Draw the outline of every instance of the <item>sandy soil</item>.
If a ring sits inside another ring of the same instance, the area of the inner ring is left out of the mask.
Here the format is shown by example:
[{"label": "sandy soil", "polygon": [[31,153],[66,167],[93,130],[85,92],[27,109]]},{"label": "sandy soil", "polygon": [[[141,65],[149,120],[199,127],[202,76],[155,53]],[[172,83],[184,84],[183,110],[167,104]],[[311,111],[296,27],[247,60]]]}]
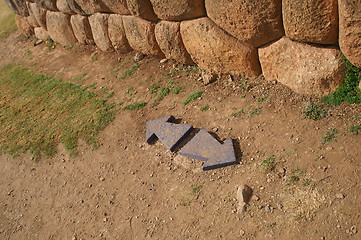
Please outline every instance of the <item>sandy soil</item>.
[{"label": "sandy soil", "polygon": [[[301,112],[312,98],[298,95],[278,83],[269,83],[260,78],[250,82],[249,90],[243,92],[240,80],[225,77],[205,87],[199,79],[199,73],[181,74],[175,80],[186,88],[179,94],[166,96],[159,105],[153,106],[154,96],[148,92],[151,83],[166,85],[163,74],[172,71],[174,62],[159,63],[160,59],[148,56],[141,60],[139,69],[131,76],[121,80],[115,78],[109,71],[122,66],[123,61],[129,61],[136,54],[98,53],[94,62],[94,47],[75,46],[71,48],[58,47],[50,52],[44,44],[33,46],[33,39],[27,39],[15,33],[0,43],[0,66],[10,62],[19,62],[35,71],[56,76],[70,81],[83,73],[88,72],[88,78],[83,84],[97,83],[98,87],[106,86],[116,93],[114,100],[129,103],[143,100],[150,103],[140,111],[120,111],[115,119],[100,136],[103,145],[96,151],[80,142],[80,155],[71,159],[60,145],[56,157],[35,162],[29,154],[14,159],[7,155],[0,155],[0,239],[182,239],[361,239],[360,163],[361,157],[361,135],[352,135],[345,130],[352,124],[361,124],[360,106],[346,104],[330,109],[330,116],[317,121],[305,119]],[[240,164],[211,171],[201,171],[202,162],[171,153],[160,142],[149,146],[145,141],[145,127],[148,121],[171,114],[185,123],[214,132],[221,141],[232,136]],[[242,183],[252,187],[254,195],[245,213],[237,212],[236,190]],[[264,173],[259,168],[260,161],[271,155],[275,155],[277,163],[274,172]],[[247,110],[249,106],[262,107],[260,115],[250,116],[246,113],[232,118],[232,113],[241,108]],[[200,99],[186,106],[181,103],[194,90],[203,90],[205,94]],[[322,143],[322,137],[329,128],[337,128],[336,142]],[[299,181],[292,181],[292,177],[298,169],[303,172]],[[132,86],[135,92],[131,97],[124,93]],[[208,104],[211,109],[202,113],[199,108]],[[201,186],[199,191],[192,191],[192,186]],[[262,103],[256,101],[261,97],[267,98]],[[156,79],[163,79],[160,84]]]}]

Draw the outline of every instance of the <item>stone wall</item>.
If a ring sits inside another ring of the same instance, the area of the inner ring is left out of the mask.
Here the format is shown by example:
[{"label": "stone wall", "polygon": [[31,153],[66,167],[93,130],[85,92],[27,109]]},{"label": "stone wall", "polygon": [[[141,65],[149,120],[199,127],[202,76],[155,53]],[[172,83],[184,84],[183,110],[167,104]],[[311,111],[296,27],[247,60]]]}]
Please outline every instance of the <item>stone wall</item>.
[{"label": "stone wall", "polygon": [[262,73],[266,79],[272,81],[276,80],[288,86],[298,93],[324,95],[329,93],[343,82],[341,55],[344,54],[349,61],[358,67],[361,67],[361,0],[204,0],[36,0],[5,0],[16,13],[16,22],[21,32],[25,35],[34,34],[40,39],[52,38],[55,42],[65,45],[77,43],[84,44],[95,44],[100,50],[107,51],[114,50],[121,53],[127,53],[133,49],[142,53],[164,57],[188,64],[194,62],[202,68],[215,73],[256,77]]}]

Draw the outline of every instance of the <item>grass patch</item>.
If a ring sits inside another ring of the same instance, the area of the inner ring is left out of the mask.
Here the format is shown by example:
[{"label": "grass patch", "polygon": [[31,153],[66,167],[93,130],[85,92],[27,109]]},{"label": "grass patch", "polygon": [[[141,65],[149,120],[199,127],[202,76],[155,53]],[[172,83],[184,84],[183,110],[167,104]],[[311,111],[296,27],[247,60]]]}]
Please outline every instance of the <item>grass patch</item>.
[{"label": "grass patch", "polygon": [[354,135],[358,135],[359,131],[360,129],[361,131],[361,124],[357,124],[349,126],[347,130],[348,130],[348,132]]},{"label": "grass patch", "polygon": [[147,102],[141,101],[142,102],[133,103],[135,104],[130,104],[124,107],[123,109],[126,110],[138,110],[146,106],[147,104]]},{"label": "grass patch", "polygon": [[197,185],[193,185],[191,188],[191,190],[192,194],[196,194],[199,193],[203,186],[198,184]]},{"label": "grass patch", "polygon": [[183,102],[184,105],[186,105],[195,100],[196,100],[202,96],[203,92],[204,91],[199,91],[198,89],[198,91],[191,93]]},{"label": "grass patch", "polygon": [[56,153],[56,148],[59,143],[62,143],[72,157],[77,154],[77,144],[79,139],[83,139],[88,144],[95,148],[99,146],[97,135],[109,123],[113,120],[117,111],[116,105],[98,97],[96,93],[87,90],[90,86],[82,87],[78,85],[48,76],[35,73],[17,64],[10,64],[0,69],[0,87],[2,90],[2,96],[0,100],[0,151],[15,156],[28,151],[34,155],[37,159],[42,155],[50,157]]},{"label": "grass patch", "polygon": [[163,100],[171,91],[168,87],[164,87],[158,92],[158,96],[159,100]]},{"label": "grass patch", "polygon": [[274,170],[275,168],[276,163],[275,159],[275,155],[271,155],[261,161],[260,165],[262,172],[266,173]]},{"label": "grass patch", "polygon": [[131,68],[123,72],[123,73],[117,78],[121,80],[129,76],[133,75],[138,68],[139,68],[139,64],[137,62],[133,61],[133,64]]},{"label": "grass patch", "polygon": [[323,118],[327,116],[327,110],[324,109],[322,105],[315,104],[311,102],[307,106],[302,112],[304,116],[304,118],[306,118],[314,120],[318,120]]},{"label": "grass patch", "polygon": [[6,1],[0,1],[0,7],[1,11],[0,16],[0,39],[3,39],[8,37],[11,33],[16,31],[18,29],[15,23],[15,15],[8,7],[5,2]]},{"label": "grass patch", "polygon": [[200,108],[200,111],[203,112],[210,110],[210,106],[208,104]]},{"label": "grass patch", "polygon": [[335,135],[339,132],[334,128],[329,129],[328,131],[326,131],[324,136],[323,137],[324,140],[323,140],[322,144],[325,144],[329,142],[336,142]]},{"label": "grass patch", "polygon": [[339,105],[343,102],[350,103],[361,103],[361,92],[359,88],[358,89],[358,85],[361,80],[361,69],[360,69],[353,65],[343,56],[343,62],[345,66],[346,69],[344,73],[345,77],[344,82],[341,86],[337,88],[335,92],[332,93],[328,96],[323,98],[323,102],[331,106],[338,105]]},{"label": "grass patch", "polygon": [[240,115],[244,114],[245,110],[244,112],[244,109],[239,109],[239,110],[231,114],[231,116],[236,117],[240,116]]},{"label": "grass patch", "polygon": [[258,115],[262,113],[262,107],[260,107],[248,106],[248,115],[251,117]]}]

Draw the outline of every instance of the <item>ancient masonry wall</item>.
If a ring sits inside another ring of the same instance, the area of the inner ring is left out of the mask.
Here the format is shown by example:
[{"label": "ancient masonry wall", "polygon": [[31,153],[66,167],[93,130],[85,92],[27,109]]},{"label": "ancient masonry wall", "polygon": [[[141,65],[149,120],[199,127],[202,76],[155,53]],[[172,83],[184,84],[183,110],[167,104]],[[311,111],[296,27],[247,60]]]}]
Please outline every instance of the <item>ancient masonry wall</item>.
[{"label": "ancient masonry wall", "polygon": [[145,54],[156,55],[188,64],[194,62],[208,71],[220,74],[228,74],[255,77],[262,73],[267,80],[276,80],[303,94],[326,95],[342,83],[342,68],[341,55],[344,54],[349,61],[358,67],[361,67],[361,0],[184,0],[26,0],[5,0],[16,13],[16,22],[21,32],[25,35],[35,34],[39,39],[45,40],[50,36],[54,41],[64,45],[78,43],[83,44],[95,44],[102,51],[114,50],[123,53],[135,50]]}]

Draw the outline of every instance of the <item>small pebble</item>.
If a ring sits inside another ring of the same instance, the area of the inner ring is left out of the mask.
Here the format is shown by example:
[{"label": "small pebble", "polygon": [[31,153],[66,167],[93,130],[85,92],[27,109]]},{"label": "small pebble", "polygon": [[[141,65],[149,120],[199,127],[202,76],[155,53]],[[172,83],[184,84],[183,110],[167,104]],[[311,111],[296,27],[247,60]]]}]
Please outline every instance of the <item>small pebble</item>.
[{"label": "small pebble", "polygon": [[270,206],[268,205],[265,206],[265,211],[268,212],[272,211],[271,210]]},{"label": "small pebble", "polygon": [[240,232],[240,236],[241,236],[245,235],[245,231],[241,229]]}]

